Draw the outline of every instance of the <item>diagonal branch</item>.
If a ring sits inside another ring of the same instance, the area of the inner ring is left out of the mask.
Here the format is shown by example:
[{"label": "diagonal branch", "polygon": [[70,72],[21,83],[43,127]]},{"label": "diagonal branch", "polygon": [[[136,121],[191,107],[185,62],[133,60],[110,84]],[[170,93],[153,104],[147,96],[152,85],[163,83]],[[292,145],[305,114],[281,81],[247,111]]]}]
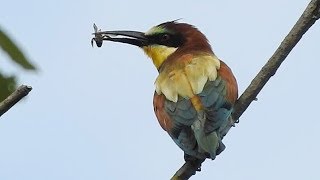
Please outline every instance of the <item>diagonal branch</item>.
[{"label": "diagonal branch", "polygon": [[24,97],[32,90],[32,87],[30,86],[22,85],[18,87],[12,94],[7,97],[4,101],[0,102],[0,117],[12,107]]},{"label": "diagonal branch", "polygon": [[252,81],[248,88],[244,92],[240,97],[237,102],[235,106],[235,111],[233,114],[233,119],[238,119],[256,97],[261,90],[270,78],[275,74],[277,70],[288,55],[294,47],[313,24],[319,19],[320,15],[320,0],[312,0],[304,12],[289,33],[285,38],[272,56],[261,70]]},{"label": "diagonal branch", "polygon": [[[227,133],[234,124],[240,117],[249,106],[253,100],[257,97],[258,94],[271,77],[275,74],[277,70],[288,55],[294,47],[313,24],[319,19],[320,15],[320,0],[312,0],[294,26],[268,61],[262,68],[261,70],[252,81],[251,83],[237,101],[234,108],[234,111],[230,120],[229,126],[225,128],[224,132]],[[196,173],[196,172],[201,166],[202,162],[200,161],[194,162],[186,162],[176,173],[172,178],[172,180],[186,180]]]}]

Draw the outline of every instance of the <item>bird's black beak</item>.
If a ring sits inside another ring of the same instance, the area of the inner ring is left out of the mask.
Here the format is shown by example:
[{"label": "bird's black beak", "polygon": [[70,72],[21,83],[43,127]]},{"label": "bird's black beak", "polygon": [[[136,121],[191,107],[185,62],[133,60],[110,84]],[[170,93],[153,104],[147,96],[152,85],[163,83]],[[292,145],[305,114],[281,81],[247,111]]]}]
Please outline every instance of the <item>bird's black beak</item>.
[{"label": "bird's black beak", "polygon": [[102,46],[102,41],[111,41],[125,43],[133,45],[140,47],[146,46],[148,43],[148,39],[145,35],[144,33],[136,31],[96,31],[96,32],[92,34],[96,36],[92,39],[92,44],[94,40],[95,41],[98,47]]}]

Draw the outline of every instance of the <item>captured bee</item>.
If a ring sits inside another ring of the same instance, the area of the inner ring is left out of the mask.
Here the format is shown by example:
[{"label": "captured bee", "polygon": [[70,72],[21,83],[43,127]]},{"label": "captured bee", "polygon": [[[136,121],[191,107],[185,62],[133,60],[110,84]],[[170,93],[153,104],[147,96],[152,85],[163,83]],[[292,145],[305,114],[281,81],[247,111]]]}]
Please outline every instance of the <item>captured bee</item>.
[{"label": "captured bee", "polygon": [[97,29],[99,28],[95,25],[97,24],[93,24],[94,31],[93,35],[95,35],[95,37],[91,39],[91,44],[93,48],[93,42],[95,42],[97,46],[97,47],[101,47],[103,42],[103,40],[106,40],[104,39],[109,38],[109,36],[100,34],[101,30],[102,29]]}]

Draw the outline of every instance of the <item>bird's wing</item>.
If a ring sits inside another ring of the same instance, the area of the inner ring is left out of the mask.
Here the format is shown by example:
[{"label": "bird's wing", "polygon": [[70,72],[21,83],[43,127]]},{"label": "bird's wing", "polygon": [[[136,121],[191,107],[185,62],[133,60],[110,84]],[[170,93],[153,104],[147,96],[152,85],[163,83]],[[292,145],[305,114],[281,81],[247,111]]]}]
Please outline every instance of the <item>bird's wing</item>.
[{"label": "bird's wing", "polygon": [[218,77],[213,81],[208,81],[205,86],[202,92],[198,94],[204,107],[204,111],[206,116],[206,121],[204,125],[204,132],[207,134],[219,129],[219,128],[223,127],[231,113],[235,102],[238,96],[238,92],[237,83],[230,69],[226,64],[221,61],[221,66],[218,72]]},{"label": "bird's wing", "polygon": [[[200,99],[201,103],[204,108],[202,112],[205,114],[205,118],[202,122],[199,119],[201,115],[194,107],[190,99],[181,97],[179,95],[178,101],[174,102],[167,100],[163,94],[157,94],[155,91],[154,100],[154,110],[158,120],[162,128],[169,133],[169,134],[179,147],[184,150],[187,154],[196,156],[195,148],[199,145],[207,146],[209,148],[201,148],[215,156],[216,149],[210,150],[211,148],[213,139],[220,139],[220,137],[218,138],[207,136],[213,132],[218,132],[221,127],[225,125],[228,117],[232,111],[233,104],[237,98],[237,84],[231,70],[222,62],[220,69],[219,69],[217,78],[213,81],[208,80],[203,89],[202,92],[197,95]],[[199,121],[199,127],[196,127]],[[200,140],[204,138],[207,140]],[[219,135],[213,134],[217,136]]]},{"label": "bird's wing", "polygon": [[202,112],[199,112],[200,115],[198,119],[192,126],[193,131],[197,141],[198,145],[202,151],[209,153],[211,159],[213,159],[224,150],[225,146],[222,142],[222,139],[224,135],[224,129],[228,123],[228,119],[232,112],[234,104],[236,100],[238,95],[237,84],[235,79],[229,67],[222,62],[217,77],[214,81],[208,81],[205,86],[202,92],[197,95],[201,98],[201,102],[204,108]]},{"label": "bird's wing", "polygon": [[154,98],[154,110],[159,123],[164,130],[168,132],[168,133],[176,144],[187,154],[196,157],[200,159],[206,158],[206,156],[197,150],[197,142],[193,132],[191,126],[197,118],[198,115],[192,104],[190,100],[180,97],[176,103],[168,100],[166,98],[163,94],[158,95],[155,91]]},{"label": "bird's wing", "polygon": [[166,97],[162,94],[158,95],[155,91],[154,98],[154,110],[158,120],[162,128],[170,134],[171,134],[176,137],[179,136],[180,131],[186,126],[191,126],[193,123],[197,118],[197,113],[189,99],[187,99],[179,97],[179,98],[177,102],[173,102],[166,99]]},{"label": "bird's wing", "polygon": [[[197,96],[199,96],[202,104],[207,115],[208,120],[214,122],[208,126],[213,126],[213,129],[216,129],[220,121],[219,119],[226,119],[216,110],[223,109],[229,111],[232,107],[236,100],[238,96],[237,83],[229,67],[225,63],[221,61],[221,66],[218,72],[217,78],[213,81],[208,80],[203,89]],[[197,112],[191,103],[190,99],[183,98],[179,96],[178,101],[174,102],[167,100],[163,94],[157,94],[155,91],[154,98],[154,110],[158,120],[162,128],[169,133],[173,133],[173,134],[183,126],[191,126],[197,118]],[[208,128],[208,130],[212,129],[212,127]]]}]

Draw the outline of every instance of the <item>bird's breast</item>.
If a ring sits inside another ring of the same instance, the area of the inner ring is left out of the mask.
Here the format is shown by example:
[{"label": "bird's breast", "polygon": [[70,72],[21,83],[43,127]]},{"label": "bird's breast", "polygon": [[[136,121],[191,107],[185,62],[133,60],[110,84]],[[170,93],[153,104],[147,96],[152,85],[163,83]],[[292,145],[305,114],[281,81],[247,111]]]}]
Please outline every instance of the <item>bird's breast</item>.
[{"label": "bird's breast", "polygon": [[205,85],[208,80],[212,81],[217,78],[217,72],[220,67],[220,61],[215,55],[209,54],[204,54],[196,55],[190,54],[186,54],[176,59],[172,59],[171,61],[164,63],[161,69],[155,83],[156,87],[156,92],[159,94],[164,94],[167,99],[174,102],[177,102],[179,96],[186,98],[191,98],[195,95],[201,93]]}]

